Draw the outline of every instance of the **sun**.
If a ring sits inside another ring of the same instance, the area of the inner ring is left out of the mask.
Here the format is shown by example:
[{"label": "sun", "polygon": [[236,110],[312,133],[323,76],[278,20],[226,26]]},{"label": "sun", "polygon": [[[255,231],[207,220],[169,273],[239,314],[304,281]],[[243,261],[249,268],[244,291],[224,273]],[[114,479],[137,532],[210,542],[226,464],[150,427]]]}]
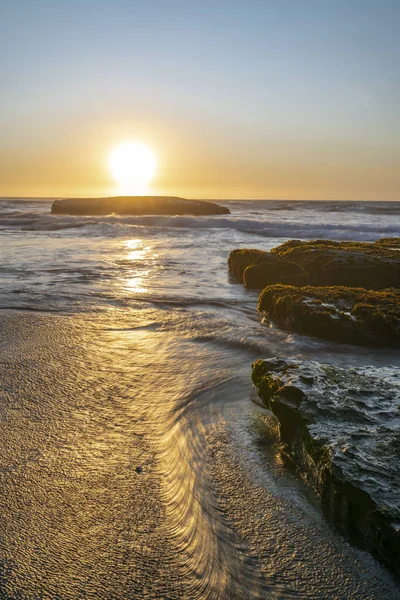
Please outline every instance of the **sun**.
[{"label": "sun", "polygon": [[157,168],[157,160],[155,155],[149,147],[142,143],[136,142],[125,142],[118,145],[112,150],[109,156],[108,164],[112,177],[119,186],[129,193],[142,193],[146,191],[147,187],[155,176]]}]

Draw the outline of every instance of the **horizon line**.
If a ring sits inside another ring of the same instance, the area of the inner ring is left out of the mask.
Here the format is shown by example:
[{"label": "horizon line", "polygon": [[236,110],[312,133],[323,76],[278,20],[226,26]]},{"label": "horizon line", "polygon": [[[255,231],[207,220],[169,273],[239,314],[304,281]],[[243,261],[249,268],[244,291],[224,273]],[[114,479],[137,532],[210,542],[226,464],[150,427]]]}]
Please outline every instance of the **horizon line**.
[{"label": "horizon line", "polygon": [[284,202],[400,202],[400,198],[396,200],[368,199],[306,199],[284,198],[206,198],[188,198],[179,196],[156,194],[148,194],[144,195],[136,194],[134,195],[98,196],[0,196],[0,200],[47,200],[51,201],[67,199],[89,199],[112,198],[125,197],[129,198],[142,197],[171,197],[178,197],[186,200],[190,200],[210,202],[237,202],[241,201],[250,202],[261,202],[265,201]]}]

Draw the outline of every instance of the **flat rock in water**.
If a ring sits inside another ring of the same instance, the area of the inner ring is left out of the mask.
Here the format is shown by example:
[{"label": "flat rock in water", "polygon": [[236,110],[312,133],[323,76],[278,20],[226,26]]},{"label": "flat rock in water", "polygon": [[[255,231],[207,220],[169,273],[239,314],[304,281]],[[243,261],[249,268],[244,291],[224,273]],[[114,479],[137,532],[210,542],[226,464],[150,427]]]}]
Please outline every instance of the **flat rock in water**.
[{"label": "flat rock in water", "polygon": [[95,198],[76,198],[59,200],[53,201],[51,212],[55,214],[82,215],[105,215],[109,214],[130,215],[185,215],[200,216],[230,214],[229,209],[212,202],[196,200],[189,200],[177,197],[151,196],[123,196],[119,197]]},{"label": "flat rock in water", "polygon": [[344,369],[313,361],[298,361],[294,364],[284,359],[276,358],[254,362],[252,370],[252,379],[265,406],[272,410],[279,422],[281,439],[290,457],[306,475],[321,495],[324,511],[331,522],[353,541],[375,554],[396,573],[400,574],[400,369],[392,367],[379,368],[370,366]]},{"label": "flat rock in water", "polygon": [[260,289],[272,284],[362,287],[368,289],[377,290],[392,287],[400,288],[400,238],[385,238],[374,242],[339,242],[328,240],[305,241],[290,240],[268,252],[255,249],[232,250],[228,262],[231,273],[247,287]]},{"label": "flat rock in water", "polygon": [[310,284],[317,286],[340,286],[361,287],[375,290],[393,287],[400,287],[400,238],[384,238],[373,243],[369,242],[318,240],[308,242],[297,240],[291,240],[275,248],[270,252],[293,262],[303,267],[308,274]]},{"label": "flat rock in water", "polygon": [[228,261],[229,270],[234,277],[245,284],[246,288],[260,289],[274,283],[281,283],[295,285],[305,285],[308,281],[308,276],[305,270],[300,266],[291,261],[272,253],[254,249],[235,249],[230,254]]}]

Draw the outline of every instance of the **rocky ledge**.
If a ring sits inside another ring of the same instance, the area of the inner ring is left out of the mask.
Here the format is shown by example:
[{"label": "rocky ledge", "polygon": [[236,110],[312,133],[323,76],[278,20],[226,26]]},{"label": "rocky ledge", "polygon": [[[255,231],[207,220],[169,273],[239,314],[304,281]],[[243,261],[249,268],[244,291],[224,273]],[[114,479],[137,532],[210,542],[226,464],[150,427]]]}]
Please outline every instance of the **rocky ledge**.
[{"label": "rocky ledge", "polygon": [[261,289],[270,284],[279,283],[297,285],[362,287],[376,290],[400,286],[400,238],[386,238],[373,243],[365,242],[338,242],[327,240],[319,240],[307,242],[296,240],[290,240],[268,252],[252,249],[232,250],[228,262],[231,273],[248,287]]},{"label": "rocky ledge", "polygon": [[58,200],[53,202],[51,212],[55,214],[82,215],[105,215],[109,214],[130,215],[183,215],[200,216],[230,214],[229,209],[212,202],[193,200],[189,200],[177,197],[149,196],[124,196],[120,197],[94,198],[78,198]]},{"label": "rocky ledge", "polygon": [[258,310],[263,312],[280,326],[303,333],[343,343],[377,346],[400,346],[400,290],[392,289],[377,291],[339,286],[325,287],[297,287],[285,285],[272,285],[265,288],[259,297]]},{"label": "rocky ledge", "polygon": [[308,274],[302,267],[287,259],[278,255],[255,249],[238,249],[231,252],[228,261],[229,270],[234,277],[243,283],[248,288],[260,289],[274,283],[282,283],[294,285],[305,285],[308,281]]},{"label": "rocky ledge", "polygon": [[400,436],[398,424],[399,418],[400,384],[398,369],[369,367],[343,369],[311,361],[292,363],[276,358],[254,362],[252,372],[252,380],[264,405],[272,411],[278,419],[283,451],[306,476],[320,494],[324,511],[328,518],[340,531],[354,542],[373,553],[398,575],[400,574]]}]

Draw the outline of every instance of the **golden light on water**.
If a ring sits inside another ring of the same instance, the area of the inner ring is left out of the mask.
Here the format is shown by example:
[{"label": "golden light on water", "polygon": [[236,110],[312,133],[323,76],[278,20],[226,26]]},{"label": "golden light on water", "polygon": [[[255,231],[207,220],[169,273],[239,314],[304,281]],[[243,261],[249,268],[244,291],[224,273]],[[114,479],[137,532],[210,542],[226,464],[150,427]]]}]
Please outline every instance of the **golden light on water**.
[{"label": "golden light on water", "polygon": [[155,177],[157,169],[157,158],[151,149],[143,143],[135,142],[124,142],[116,146],[112,151],[109,157],[108,164],[111,174],[116,183],[120,186],[122,192],[129,194],[145,194],[148,190],[148,186]]},{"label": "golden light on water", "polygon": [[142,240],[138,239],[131,239],[126,242],[126,248],[128,249],[127,260],[134,261],[139,261],[145,258],[151,248],[144,246]]},{"label": "golden light on water", "polygon": [[147,292],[146,281],[150,271],[142,267],[150,260],[151,260],[152,248],[144,244],[143,240],[139,239],[132,239],[125,242],[124,250],[125,256],[124,260],[132,263],[131,267],[131,271],[128,278],[124,282],[124,289],[128,292],[143,293]]}]

